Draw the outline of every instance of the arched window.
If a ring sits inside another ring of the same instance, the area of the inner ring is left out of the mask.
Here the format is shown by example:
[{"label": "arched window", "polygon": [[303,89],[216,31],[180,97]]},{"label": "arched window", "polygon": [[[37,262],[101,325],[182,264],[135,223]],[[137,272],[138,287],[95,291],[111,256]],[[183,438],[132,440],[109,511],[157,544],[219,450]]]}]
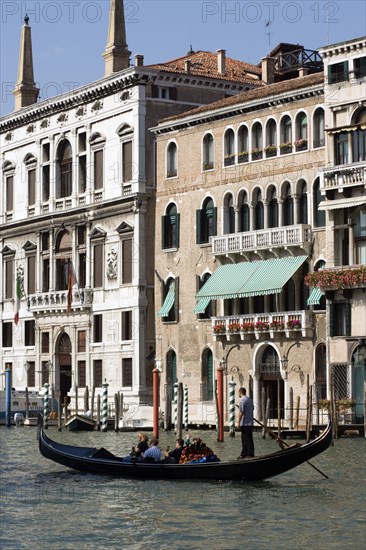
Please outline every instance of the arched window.
[{"label": "arched window", "polygon": [[208,243],[211,237],[216,235],[217,219],[217,209],[214,205],[212,198],[207,198],[203,204],[202,209],[196,211],[196,240],[197,244],[201,244]]},{"label": "arched window", "polygon": [[275,119],[271,119],[267,122],[266,129],[266,147],[265,145],[266,158],[276,156],[277,152],[277,127]]},{"label": "arched window", "polygon": [[288,182],[285,186],[284,192],[283,215],[283,224],[286,226],[295,224],[294,223],[293,199],[291,193],[291,187],[289,183]]},{"label": "arched window", "polygon": [[203,141],[203,168],[202,166],[203,171],[212,170],[214,167],[214,139],[211,133],[209,133],[204,136]]},{"label": "arched window", "polygon": [[244,125],[239,128],[238,135],[238,163],[243,163],[248,161],[249,146],[248,133],[248,128]]},{"label": "arched window", "polygon": [[166,215],[162,216],[162,248],[165,249],[175,248],[179,248],[179,238],[180,220],[180,216],[177,212],[177,206],[173,203],[167,206]]},{"label": "arched window", "polygon": [[250,230],[250,209],[248,203],[248,199],[247,194],[244,190],[240,195],[239,200],[239,206],[240,210],[239,219],[239,229],[238,227],[239,232],[245,232]]},{"label": "arched window", "polygon": [[166,381],[167,387],[171,388],[172,389],[174,385],[177,381],[177,363],[176,354],[174,350],[169,350],[166,357]]},{"label": "arched window", "polygon": [[313,213],[314,223],[315,227],[325,227],[325,211],[319,209],[319,205],[322,200],[320,189],[320,183],[319,178],[316,178],[313,187]]},{"label": "arched window", "polygon": [[354,122],[358,125],[358,129],[352,132],[352,162],[364,162],[366,159],[366,108],[361,108],[356,114],[353,118]]},{"label": "arched window", "polygon": [[16,169],[14,164],[7,160],[3,165],[3,173],[5,181],[5,208],[6,212],[11,212],[14,208],[14,177]]},{"label": "arched window", "polygon": [[255,122],[252,127],[252,160],[257,160],[262,158],[263,154],[263,145],[262,130],[262,126],[260,122]]},{"label": "arched window", "polygon": [[305,181],[301,180],[298,185],[299,191],[298,214],[298,219],[300,224],[307,224],[308,222],[308,218],[307,195],[307,185]]},{"label": "arched window", "polygon": [[264,228],[264,206],[263,204],[261,191],[258,189],[254,194],[255,199],[254,216],[254,223],[255,227],[254,228],[255,230],[259,230]]},{"label": "arched window", "polygon": [[291,279],[290,278],[283,288],[283,292],[285,305],[285,311],[294,311],[295,309],[295,285],[293,280]]},{"label": "arched window", "polygon": [[314,114],[313,121],[313,147],[316,148],[323,147],[325,144],[325,137],[324,114],[324,108],[317,108]]},{"label": "arched window", "polygon": [[177,322],[179,315],[179,278],[169,277],[167,281],[162,283],[161,289],[162,299],[162,306],[156,315],[161,318],[163,322]]},{"label": "arched window", "polygon": [[[200,319],[208,319],[214,316],[215,314],[215,302],[214,300],[210,300],[210,301],[205,309],[203,313],[199,313],[198,315]],[[210,278],[211,277],[211,273],[206,273],[201,277],[203,278],[198,277],[198,286],[197,284],[198,289],[201,289]]]},{"label": "arched window", "polygon": [[211,349],[205,349],[202,354],[202,371],[201,394],[201,401],[212,401],[214,395],[213,386],[214,382],[213,369],[213,355]]},{"label": "arched window", "polygon": [[275,349],[271,346],[267,346],[264,350],[262,356],[262,361],[260,365],[261,382],[266,398],[270,400],[270,405],[269,418],[277,418],[278,412],[277,410],[278,406],[278,388],[280,392],[281,418],[284,418],[284,383],[281,376],[280,367],[280,363],[278,355]]},{"label": "arched window", "polygon": [[352,218],[355,224],[354,229],[354,234],[356,250],[356,263],[360,265],[361,264],[366,264],[366,206],[365,206],[356,211]]},{"label": "arched window", "polygon": [[235,215],[233,197],[230,193],[225,196],[224,211],[224,234],[229,234],[235,232]]},{"label": "arched window", "polygon": [[56,198],[62,198],[71,196],[72,192],[72,150],[71,145],[68,140],[63,140],[58,147],[57,153],[56,174],[57,178],[56,187]]},{"label": "arched window", "polygon": [[296,138],[295,143],[296,151],[306,150],[308,146],[308,141],[307,132],[308,122],[306,113],[300,111],[296,118]]},{"label": "arched window", "polygon": [[315,354],[315,378],[317,394],[318,400],[326,399],[327,395],[326,394],[326,348],[325,344],[319,344],[316,349]]},{"label": "arched window", "polygon": [[280,139],[281,141],[280,146],[280,150],[281,154],[286,154],[292,152],[292,121],[289,115],[285,115],[281,120],[280,127]]},{"label": "arched window", "polygon": [[28,206],[33,206],[36,201],[36,179],[37,159],[31,154],[27,154],[24,160],[25,168],[27,173],[28,193]]},{"label": "arched window", "polygon": [[71,265],[72,251],[72,236],[68,231],[64,230],[59,233],[56,240],[56,245],[55,249],[56,257],[56,290],[68,290],[68,281],[69,269],[73,268]]},{"label": "arched window", "polygon": [[167,148],[167,158],[166,162],[167,170],[166,177],[168,178],[177,176],[177,146],[175,142],[170,142]]},{"label": "arched window", "polygon": [[224,165],[227,166],[235,164],[235,149],[234,136],[234,132],[232,129],[228,129],[225,133],[224,140]]},{"label": "arched window", "polygon": [[278,227],[279,220],[278,215],[278,209],[277,194],[276,189],[277,188],[273,187],[270,193],[269,198],[269,218],[268,216],[269,223],[269,227],[271,228]]},{"label": "arched window", "polygon": [[[323,310],[323,312],[326,308],[326,299],[324,294],[322,293],[321,297],[319,299],[318,303],[314,303],[313,309],[316,310]],[[326,263],[324,260],[319,260],[314,266],[314,271],[317,271],[322,268],[325,267]]]},{"label": "arched window", "polygon": [[300,296],[299,306],[300,310],[304,310],[309,308],[307,304],[310,292],[309,290],[310,290],[308,286],[302,283],[307,275],[308,275],[309,271],[309,265],[306,261],[304,263],[299,270],[301,274],[301,283],[299,286],[299,290]]}]

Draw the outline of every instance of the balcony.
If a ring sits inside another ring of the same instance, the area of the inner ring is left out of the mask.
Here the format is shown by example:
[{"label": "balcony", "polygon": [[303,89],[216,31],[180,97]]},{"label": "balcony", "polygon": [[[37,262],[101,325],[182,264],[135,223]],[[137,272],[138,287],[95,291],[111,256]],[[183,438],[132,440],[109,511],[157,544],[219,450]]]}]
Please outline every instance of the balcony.
[{"label": "balcony", "polygon": [[297,335],[304,337],[312,337],[313,325],[312,321],[313,317],[312,312],[303,310],[301,311],[294,311],[275,313],[248,314],[244,315],[216,317],[212,317],[212,333],[214,340],[240,342],[238,341],[251,342],[255,339],[259,340],[279,337],[292,338]]},{"label": "balcony", "polygon": [[[62,291],[55,291],[30,295],[27,297],[28,301],[28,308],[31,313],[39,313],[44,312],[48,313],[53,312],[66,312],[67,306],[67,297],[68,291],[64,290]],[[72,295],[71,310],[82,310],[90,308],[93,302],[93,291],[90,289],[74,289]]]},{"label": "balcony", "polygon": [[300,224],[302,225],[287,226],[247,232],[227,234],[222,236],[212,237],[212,253],[215,255],[224,255],[232,253],[255,252],[261,250],[286,249],[290,247],[302,248],[308,253],[310,248],[312,237],[310,225]]},{"label": "balcony", "polygon": [[366,187],[366,162],[359,162],[361,163],[356,163],[339,166],[334,166],[330,168],[321,169],[319,172],[321,193],[324,195],[327,190],[337,190],[342,191],[344,187],[349,187],[363,185]]},{"label": "balcony", "polygon": [[345,266],[319,269],[318,271],[309,273],[305,278],[305,284],[312,287],[320,289],[324,291],[342,290],[346,290],[366,287],[366,267],[363,265],[356,265],[354,266]]}]

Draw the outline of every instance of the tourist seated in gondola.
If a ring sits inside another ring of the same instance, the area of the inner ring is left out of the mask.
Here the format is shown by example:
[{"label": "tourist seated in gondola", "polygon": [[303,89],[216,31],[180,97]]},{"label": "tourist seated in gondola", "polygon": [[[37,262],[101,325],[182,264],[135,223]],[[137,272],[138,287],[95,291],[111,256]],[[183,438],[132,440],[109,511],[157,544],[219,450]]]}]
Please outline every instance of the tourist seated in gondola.
[{"label": "tourist seated in gondola", "polygon": [[179,438],[176,441],[176,443],[175,448],[171,451],[167,453],[166,452],[166,457],[169,457],[175,460],[176,463],[179,463],[182,452],[184,448],[184,440]]},{"label": "tourist seated in gondola", "polygon": [[139,458],[149,447],[148,442],[148,437],[145,432],[138,432],[137,435],[138,443],[137,445],[132,447],[131,455],[130,456]]},{"label": "tourist seated in gondola", "polygon": [[150,442],[150,445],[148,449],[142,453],[142,461],[145,462],[160,462],[163,458],[164,460],[164,455],[159,446],[159,440],[156,438],[152,438]]},{"label": "tourist seated in gondola", "polygon": [[179,463],[182,464],[197,462],[218,462],[219,460],[217,456],[213,452],[199,437],[193,439],[193,443],[183,449],[181,455]]}]

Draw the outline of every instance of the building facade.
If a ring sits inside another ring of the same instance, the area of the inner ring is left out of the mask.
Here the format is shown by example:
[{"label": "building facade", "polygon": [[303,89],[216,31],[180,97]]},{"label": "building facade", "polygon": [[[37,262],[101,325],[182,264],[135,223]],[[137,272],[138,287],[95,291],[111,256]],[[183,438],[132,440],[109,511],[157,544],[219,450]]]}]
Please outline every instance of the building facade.
[{"label": "building facade", "polygon": [[[359,68],[343,86],[344,103],[352,97],[352,107],[341,106],[340,94],[334,110],[343,114],[339,124],[330,119],[330,102],[335,92],[322,72],[309,75],[302,69],[280,79],[278,68],[292,57],[287,48],[286,54],[262,62],[262,71],[271,77],[267,86],[163,121],[154,130],[157,136],[157,162],[156,255],[157,361],[160,368],[163,400],[171,399],[174,383],[178,381],[188,385],[191,417],[208,424],[216,422],[215,383],[217,367],[224,367],[227,404],[230,381],[248,387],[253,396],[257,418],[262,418],[266,401],[270,398],[270,416],[276,419],[280,408],[282,418],[289,420],[299,397],[301,418],[306,418],[307,380],[313,391],[313,401],[325,400],[331,396],[331,363],[339,361],[341,348],[348,369],[359,340],[365,337],[365,279],[358,285],[352,307],[352,342],[347,342],[344,333],[331,334],[334,312],[343,306],[333,303],[313,281],[316,274],[346,262],[334,250],[343,250],[335,231],[345,231],[344,220],[335,229],[332,212],[350,212],[340,193],[348,197],[354,216],[354,239],[347,239],[349,265],[364,264],[362,227],[365,208],[365,179],[364,152],[355,156],[350,168],[348,158],[342,161],[345,166],[334,167],[332,135],[341,140],[344,132],[363,151],[365,134],[362,102],[365,97],[365,72]],[[350,67],[364,67],[364,39],[346,46],[338,61],[344,63],[344,52],[361,60],[350,62]],[[348,190],[333,180],[343,168],[350,170]],[[178,168],[173,178],[166,168],[166,163],[173,150]],[[344,397],[357,397],[353,382]],[[333,211],[324,198],[335,200]],[[326,49],[322,52],[327,70]],[[335,190],[327,191],[328,180]],[[364,400],[358,395],[359,408]],[[348,126],[339,133],[341,125]]]}]

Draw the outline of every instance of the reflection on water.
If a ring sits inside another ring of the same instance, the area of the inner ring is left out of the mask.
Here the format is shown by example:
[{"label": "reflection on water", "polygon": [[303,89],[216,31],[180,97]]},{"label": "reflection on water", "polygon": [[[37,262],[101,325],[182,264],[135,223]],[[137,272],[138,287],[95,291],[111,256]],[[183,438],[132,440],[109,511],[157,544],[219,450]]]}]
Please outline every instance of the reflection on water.
[{"label": "reflection on water", "polygon": [[[204,549],[209,546],[219,550],[236,550],[244,546],[246,550],[311,548],[322,549],[364,548],[365,475],[364,438],[342,439],[312,462],[331,478],[326,480],[306,464],[268,481],[249,483],[234,482],[129,480],[74,472],[41,457],[38,451],[35,428],[1,428],[0,550],[65,550],[142,548]],[[55,428],[49,428],[50,437],[63,442],[88,446],[103,446],[120,455],[127,454],[136,439],[136,433],[58,433]],[[191,437],[198,433],[222,459],[237,457],[240,449],[240,436],[233,439],[227,436],[224,443],[216,442],[216,432],[191,432]],[[259,434],[255,434],[256,455],[277,450],[275,441],[262,439]],[[161,433],[161,446],[174,446],[174,434]]]}]

